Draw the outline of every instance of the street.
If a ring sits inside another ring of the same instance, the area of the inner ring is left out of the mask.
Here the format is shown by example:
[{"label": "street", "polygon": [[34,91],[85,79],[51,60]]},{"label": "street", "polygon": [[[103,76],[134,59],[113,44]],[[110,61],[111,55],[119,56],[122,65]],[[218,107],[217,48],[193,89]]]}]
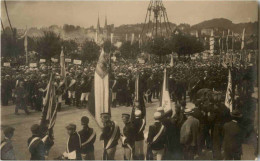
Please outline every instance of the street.
[{"label": "street", "polygon": [[[77,130],[81,130],[80,120],[82,116],[88,116],[90,119],[89,126],[93,128],[96,132],[97,136],[95,144],[95,159],[98,160],[102,159],[103,149],[102,150],[103,144],[99,139],[101,131],[94,119],[86,109],[78,109],[74,107],[63,106],[61,112],[58,112],[57,118],[54,130],[55,143],[50,152],[48,159],[52,159],[56,158],[62,154],[65,150],[68,137],[67,133],[65,128],[67,124],[72,123],[77,124]],[[20,115],[14,115],[14,105],[9,106],[5,106],[1,108],[1,114],[2,120],[1,127],[4,127],[8,125],[13,126],[15,129],[13,140],[13,145],[17,159],[22,160],[26,160],[30,159],[30,155],[27,146],[27,140],[31,135],[30,127],[33,124],[39,123],[41,115],[41,112],[36,112],[32,111],[31,114],[27,116],[22,110],[19,111]],[[130,114],[132,107],[120,106],[122,107],[112,108],[112,120],[116,121],[120,127],[121,131],[123,127],[123,123],[121,120],[121,114],[126,112]],[[153,124],[153,114],[156,110],[159,104],[158,100],[152,100],[155,102],[146,104],[147,114],[147,124],[145,129],[145,133],[147,133],[149,125]],[[243,154],[242,159],[254,159],[254,150],[252,146],[244,144],[243,147]],[[115,160],[123,160],[123,149],[121,146],[121,142],[118,143]],[[205,151],[201,157],[197,159],[211,159],[212,153],[209,151]],[[187,107],[190,108],[194,106],[192,103],[187,103]],[[174,107],[174,104],[171,106]],[[145,150],[146,152],[146,145]]]}]

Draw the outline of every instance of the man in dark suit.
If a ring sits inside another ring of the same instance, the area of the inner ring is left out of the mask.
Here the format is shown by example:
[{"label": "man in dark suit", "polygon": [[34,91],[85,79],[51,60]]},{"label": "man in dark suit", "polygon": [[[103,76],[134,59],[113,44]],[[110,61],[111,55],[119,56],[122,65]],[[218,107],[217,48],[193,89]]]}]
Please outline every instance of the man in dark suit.
[{"label": "man in dark suit", "polygon": [[166,130],[165,127],[161,122],[161,120],[163,117],[161,112],[155,112],[154,115],[155,123],[149,127],[148,137],[147,139],[148,147],[149,145],[151,149],[154,157],[152,158],[155,159],[156,157],[156,160],[162,160],[164,153],[165,149],[166,133],[165,134]]},{"label": "man in dark suit", "polygon": [[63,153],[63,157],[67,159],[74,160],[81,160],[81,152],[80,154],[81,146],[81,142],[79,134],[76,131],[76,125],[74,124],[70,124],[66,127],[67,131],[68,135],[69,133],[69,138],[67,144],[66,152]]},{"label": "man in dark suit", "polygon": [[35,124],[31,126],[31,129],[32,135],[28,140],[28,147],[30,154],[31,152],[31,156],[30,160],[45,160],[45,149],[44,144],[41,138],[40,137],[40,126],[37,124]]},{"label": "man in dark suit", "polygon": [[194,111],[191,109],[186,109],[184,112],[184,113],[187,117],[187,119],[183,124],[181,128],[180,135],[180,142],[183,146],[184,159],[187,160],[193,160],[195,155],[197,154],[198,145],[199,141],[199,120],[194,117],[192,115]]},{"label": "man in dark suit", "polygon": [[122,146],[124,149],[124,159],[127,160],[132,160],[133,155],[134,141],[135,143],[134,129],[133,125],[130,121],[130,115],[125,113],[122,114],[122,119],[125,125],[123,129],[123,133],[121,134]]},{"label": "man in dark suit", "polygon": [[243,140],[241,127],[238,124],[242,117],[242,115],[237,109],[233,110],[231,114],[232,120],[232,121],[225,123],[223,129],[223,134],[224,138],[223,142],[224,154],[224,159],[229,160],[239,160],[241,159],[242,149],[242,144]]},{"label": "man in dark suit", "polygon": [[144,145],[144,132],[143,132],[145,128],[145,121],[142,117],[142,113],[141,110],[137,109],[134,113],[135,117],[134,122],[133,120],[135,135],[135,154],[134,159],[137,160],[143,160],[144,158],[144,149],[143,151]]},{"label": "man in dark suit", "polygon": [[83,127],[83,128],[79,133],[81,141],[81,155],[83,160],[95,160],[94,151],[94,143],[96,139],[96,134],[94,130],[88,126],[89,120],[90,119],[86,116],[83,116],[81,119],[81,124]]},{"label": "man in dark suit", "polygon": [[9,127],[5,127],[3,131],[4,131],[4,138],[1,142],[1,149],[0,147],[1,153],[1,160],[16,160],[14,150],[12,144],[11,138],[12,138],[14,134],[14,130],[16,130],[12,127],[8,126]]},{"label": "man in dark suit", "polygon": [[15,114],[18,115],[20,114],[18,112],[19,108],[24,109],[25,113],[28,114],[29,114],[29,111],[27,109],[26,100],[28,96],[28,92],[26,90],[24,86],[24,81],[22,80],[19,81],[19,86],[16,88],[15,93],[17,97],[16,96],[16,101]]},{"label": "man in dark suit", "polygon": [[114,160],[115,152],[116,152],[116,148],[118,144],[118,140],[120,139],[120,130],[118,125],[113,121],[111,121],[111,115],[108,113],[101,113],[101,117],[104,127],[102,131],[102,133],[100,137],[100,140],[104,140],[104,147],[103,160]]}]

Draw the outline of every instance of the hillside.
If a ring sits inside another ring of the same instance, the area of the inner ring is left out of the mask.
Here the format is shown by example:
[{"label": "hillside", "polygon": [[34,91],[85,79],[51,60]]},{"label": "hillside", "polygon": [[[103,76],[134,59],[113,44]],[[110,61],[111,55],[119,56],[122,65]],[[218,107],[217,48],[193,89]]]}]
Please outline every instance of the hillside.
[{"label": "hillside", "polygon": [[242,23],[235,24],[231,21],[227,19],[223,18],[215,18],[217,19],[213,19],[205,21],[204,21],[195,25],[191,26],[191,30],[198,30],[212,28],[217,28],[221,30],[225,30],[229,29],[235,32],[236,33],[242,33],[244,27],[246,30],[246,34],[248,35],[257,34],[258,30],[258,22],[254,22]]}]

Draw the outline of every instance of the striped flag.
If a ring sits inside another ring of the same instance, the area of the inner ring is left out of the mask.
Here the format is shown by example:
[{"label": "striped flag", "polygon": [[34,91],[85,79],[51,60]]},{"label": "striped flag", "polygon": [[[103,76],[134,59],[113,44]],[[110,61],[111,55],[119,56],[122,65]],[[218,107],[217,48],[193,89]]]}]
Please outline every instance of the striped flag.
[{"label": "striped flag", "polygon": [[[144,100],[144,94],[143,94],[144,92],[141,86],[140,85],[140,76],[138,72],[135,77],[135,88],[134,97],[134,101],[131,114],[131,118],[132,122],[135,118],[134,116],[135,110],[135,108],[138,108],[142,113],[142,118],[146,118],[146,110]],[[138,104],[138,107],[135,105]]]},{"label": "striped flag", "polygon": [[94,82],[91,93],[89,101],[89,110],[91,114],[95,117],[95,119],[100,127],[103,127],[100,116],[101,113],[111,113],[110,108],[110,99],[109,80],[108,65],[108,61],[105,57],[105,53],[103,49],[102,50],[96,68],[94,76]]},{"label": "striped flag", "polygon": [[50,80],[47,86],[47,90],[46,95],[44,100],[45,100],[43,107],[42,116],[42,120],[49,121],[49,125],[48,129],[49,129],[53,128],[56,120],[58,103],[57,101],[56,94],[56,88],[54,84],[54,77],[52,73],[50,79]]},{"label": "striped flag", "polygon": [[171,101],[169,93],[168,82],[168,75],[167,68],[165,68],[164,71],[164,77],[163,82],[161,95],[160,106],[164,108],[165,109],[171,109]]},{"label": "striped flag", "polygon": [[230,112],[232,112],[233,106],[233,102],[232,97],[233,93],[232,88],[232,78],[230,69],[229,68],[228,83],[226,94],[225,101],[225,106],[230,109]]}]

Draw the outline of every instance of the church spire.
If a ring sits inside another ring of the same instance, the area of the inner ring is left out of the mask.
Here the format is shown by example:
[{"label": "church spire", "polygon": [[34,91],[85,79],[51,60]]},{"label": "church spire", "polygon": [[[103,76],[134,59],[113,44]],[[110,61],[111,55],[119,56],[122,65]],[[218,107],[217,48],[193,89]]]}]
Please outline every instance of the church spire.
[{"label": "church spire", "polygon": [[105,16],[105,23],[104,28],[107,29],[107,16]]}]

